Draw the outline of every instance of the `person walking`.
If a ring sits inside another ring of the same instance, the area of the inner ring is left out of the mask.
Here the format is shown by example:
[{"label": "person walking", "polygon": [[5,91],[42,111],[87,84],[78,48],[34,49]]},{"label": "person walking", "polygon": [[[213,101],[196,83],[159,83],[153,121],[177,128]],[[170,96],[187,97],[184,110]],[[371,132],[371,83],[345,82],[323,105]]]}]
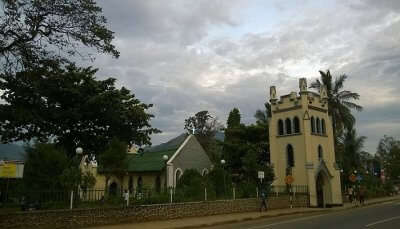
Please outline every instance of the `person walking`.
[{"label": "person walking", "polygon": [[129,194],[128,190],[125,189],[124,195],[124,199],[126,203],[126,207],[130,206],[129,205]]},{"label": "person walking", "polygon": [[260,211],[261,213],[264,207],[265,211],[267,211],[268,210],[267,205],[267,195],[265,190],[264,189],[261,193],[261,202]]},{"label": "person walking", "polygon": [[364,205],[365,201],[366,190],[364,186],[361,186],[359,192],[359,199],[360,205]]},{"label": "person walking", "polygon": [[349,202],[352,203],[353,203],[353,197],[354,199],[353,192],[353,188],[350,186],[348,189],[348,194]]}]

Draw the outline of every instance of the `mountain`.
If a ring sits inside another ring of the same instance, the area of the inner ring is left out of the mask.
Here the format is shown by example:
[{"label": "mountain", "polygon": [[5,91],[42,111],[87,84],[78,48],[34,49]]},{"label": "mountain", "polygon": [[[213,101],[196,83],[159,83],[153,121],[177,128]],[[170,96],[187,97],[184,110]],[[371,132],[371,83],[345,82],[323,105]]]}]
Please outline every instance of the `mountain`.
[{"label": "mountain", "polygon": [[25,158],[25,151],[23,147],[19,145],[15,144],[0,144],[0,160],[24,160]]}]

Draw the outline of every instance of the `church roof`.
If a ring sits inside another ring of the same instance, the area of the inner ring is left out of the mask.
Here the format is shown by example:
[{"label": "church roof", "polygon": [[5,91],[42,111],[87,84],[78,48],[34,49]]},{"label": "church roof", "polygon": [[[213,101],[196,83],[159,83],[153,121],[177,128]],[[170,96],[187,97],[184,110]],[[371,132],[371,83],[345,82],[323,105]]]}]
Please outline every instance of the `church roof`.
[{"label": "church roof", "polygon": [[160,171],[165,168],[165,162],[162,156],[167,155],[169,159],[171,158],[178,149],[181,146],[188,136],[187,134],[182,134],[174,138],[167,142],[153,147],[146,148],[143,153],[130,155],[127,156],[128,160],[128,165],[127,172],[151,172]]}]

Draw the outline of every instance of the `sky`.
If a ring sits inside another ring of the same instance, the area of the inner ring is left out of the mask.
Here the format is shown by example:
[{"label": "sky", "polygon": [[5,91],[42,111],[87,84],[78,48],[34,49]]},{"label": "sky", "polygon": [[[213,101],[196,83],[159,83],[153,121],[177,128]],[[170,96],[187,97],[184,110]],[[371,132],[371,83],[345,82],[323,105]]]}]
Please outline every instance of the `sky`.
[{"label": "sky", "polygon": [[169,1],[153,0],[97,0],[108,20],[109,28],[116,33],[114,43],[122,55],[117,59],[98,53],[96,60],[91,64],[99,68],[98,78],[115,77],[118,85],[128,87],[142,102],[154,104],[150,112],[156,116],[151,122],[152,126],[161,129],[163,133],[152,136],[153,145],[164,142],[184,132],[184,119],[206,109],[224,125],[230,110],[236,107],[240,109],[243,124],[255,123],[254,114],[269,98],[269,86],[276,85],[278,95],[288,94],[292,91],[298,91],[298,78],[306,77],[309,84],[319,77],[319,71],[330,69],[332,76],[349,75],[344,89],[359,93],[361,97],[357,103],[364,107],[363,112],[354,112],[358,134],[367,137],[364,150],[374,153],[380,138],[386,135],[400,137],[400,0],[377,1],[373,0],[326,0],[322,1],[300,0],[285,1],[241,0],[173,0]]}]

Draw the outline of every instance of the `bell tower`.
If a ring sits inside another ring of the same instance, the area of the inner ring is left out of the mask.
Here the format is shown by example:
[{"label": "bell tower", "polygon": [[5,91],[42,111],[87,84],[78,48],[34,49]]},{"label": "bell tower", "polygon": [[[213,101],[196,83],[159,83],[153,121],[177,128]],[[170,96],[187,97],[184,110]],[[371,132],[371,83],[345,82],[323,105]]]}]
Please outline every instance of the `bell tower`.
[{"label": "bell tower", "polygon": [[319,93],[308,91],[306,77],[299,79],[299,92],[292,92],[282,96],[278,99],[275,86],[270,86],[270,98],[272,115],[269,125],[269,129],[271,162],[274,168],[276,178],[273,184],[280,186],[286,185],[285,178],[290,174],[294,179],[292,185],[297,186],[307,186],[309,194],[310,206],[319,207],[330,205],[342,205],[342,201],[340,175],[340,171],[336,164],[332,126],[330,117],[328,114],[328,97],[326,87],[321,87]]}]

